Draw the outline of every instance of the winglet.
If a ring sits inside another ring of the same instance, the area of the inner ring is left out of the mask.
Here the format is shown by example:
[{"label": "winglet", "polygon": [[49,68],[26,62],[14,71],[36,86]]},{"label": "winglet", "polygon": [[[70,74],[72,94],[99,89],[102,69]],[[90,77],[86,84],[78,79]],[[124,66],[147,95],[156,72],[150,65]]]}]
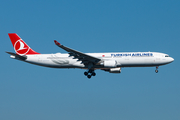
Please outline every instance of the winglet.
[{"label": "winglet", "polygon": [[57,45],[61,45],[58,41],[54,40],[55,44]]}]

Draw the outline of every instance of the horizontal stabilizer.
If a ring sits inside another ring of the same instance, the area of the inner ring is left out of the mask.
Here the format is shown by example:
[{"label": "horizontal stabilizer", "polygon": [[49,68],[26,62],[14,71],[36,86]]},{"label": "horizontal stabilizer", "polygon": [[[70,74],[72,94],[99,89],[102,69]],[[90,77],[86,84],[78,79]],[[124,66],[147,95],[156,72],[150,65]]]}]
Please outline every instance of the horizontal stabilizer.
[{"label": "horizontal stabilizer", "polygon": [[15,53],[9,52],[5,52],[11,55],[17,59],[24,60],[28,59],[27,58],[27,56],[25,55],[22,56]]}]

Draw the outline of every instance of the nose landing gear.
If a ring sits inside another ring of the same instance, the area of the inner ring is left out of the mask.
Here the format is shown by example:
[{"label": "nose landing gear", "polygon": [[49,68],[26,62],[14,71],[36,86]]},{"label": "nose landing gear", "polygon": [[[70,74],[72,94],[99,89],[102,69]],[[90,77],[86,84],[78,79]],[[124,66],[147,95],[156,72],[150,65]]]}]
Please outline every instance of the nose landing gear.
[{"label": "nose landing gear", "polygon": [[156,68],[155,72],[158,73],[158,66],[156,66]]}]

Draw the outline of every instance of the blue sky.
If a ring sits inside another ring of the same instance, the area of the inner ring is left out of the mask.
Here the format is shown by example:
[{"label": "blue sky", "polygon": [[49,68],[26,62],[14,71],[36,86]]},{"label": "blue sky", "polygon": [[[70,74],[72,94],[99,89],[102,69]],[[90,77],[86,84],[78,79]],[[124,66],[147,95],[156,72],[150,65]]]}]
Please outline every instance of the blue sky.
[{"label": "blue sky", "polygon": [[[34,0],[29,1],[17,0],[13,1],[7,0],[0,3],[0,13],[1,17],[0,22],[0,37],[1,41],[0,48],[1,55],[0,104],[0,120],[30,120],[34,119],[39,120],[57,120],[61,119],[66,120],[111,120],[161,120],[159,119],[168,120],[170,119],[175,120],[180,120],[180,83],[179,64],[180,26],[180,0],[170,0],[128,0],[124,1],[118,0],[93,0],[89,1],[73,0],[55,0],[51,1],[45,0],[44,1]],[[84,70],[78,69],[55,69],[42,67],[29,64],[19,61],[11,59],[4,51],[14,51],[7,33],[17,33],[32,48],[36,51],[42,53],[58,53],[56,52],[67,53],[55,45],[53,41],[55,39],[67,46],[83,52],[112,52],[153,51],[167,53],[176,60],[173,63],[160,67],[158,75],[155,72],[155,67],[145,68],[122,68],[122,74],[111,74],[103,71],[97,70],[97,76],[89,80],[83,74]]]}]

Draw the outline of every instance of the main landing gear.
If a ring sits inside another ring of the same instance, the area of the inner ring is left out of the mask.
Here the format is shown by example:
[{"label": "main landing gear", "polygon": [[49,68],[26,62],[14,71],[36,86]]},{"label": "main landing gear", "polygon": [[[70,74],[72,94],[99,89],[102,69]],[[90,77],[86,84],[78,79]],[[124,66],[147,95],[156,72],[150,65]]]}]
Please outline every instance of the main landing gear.
[{"label": "main landing gear", "polygon": [[88,76],[86,77],[90,79],[91,77],[96,75],[97,74],[93,71],[95,70],[89,70],[86,72],[83,73],[85,74],[83,75]]},{"label": "main landing gear", "polygon": [[158,73],[158,66],[156,66],[156,68],[155,72]]}]

